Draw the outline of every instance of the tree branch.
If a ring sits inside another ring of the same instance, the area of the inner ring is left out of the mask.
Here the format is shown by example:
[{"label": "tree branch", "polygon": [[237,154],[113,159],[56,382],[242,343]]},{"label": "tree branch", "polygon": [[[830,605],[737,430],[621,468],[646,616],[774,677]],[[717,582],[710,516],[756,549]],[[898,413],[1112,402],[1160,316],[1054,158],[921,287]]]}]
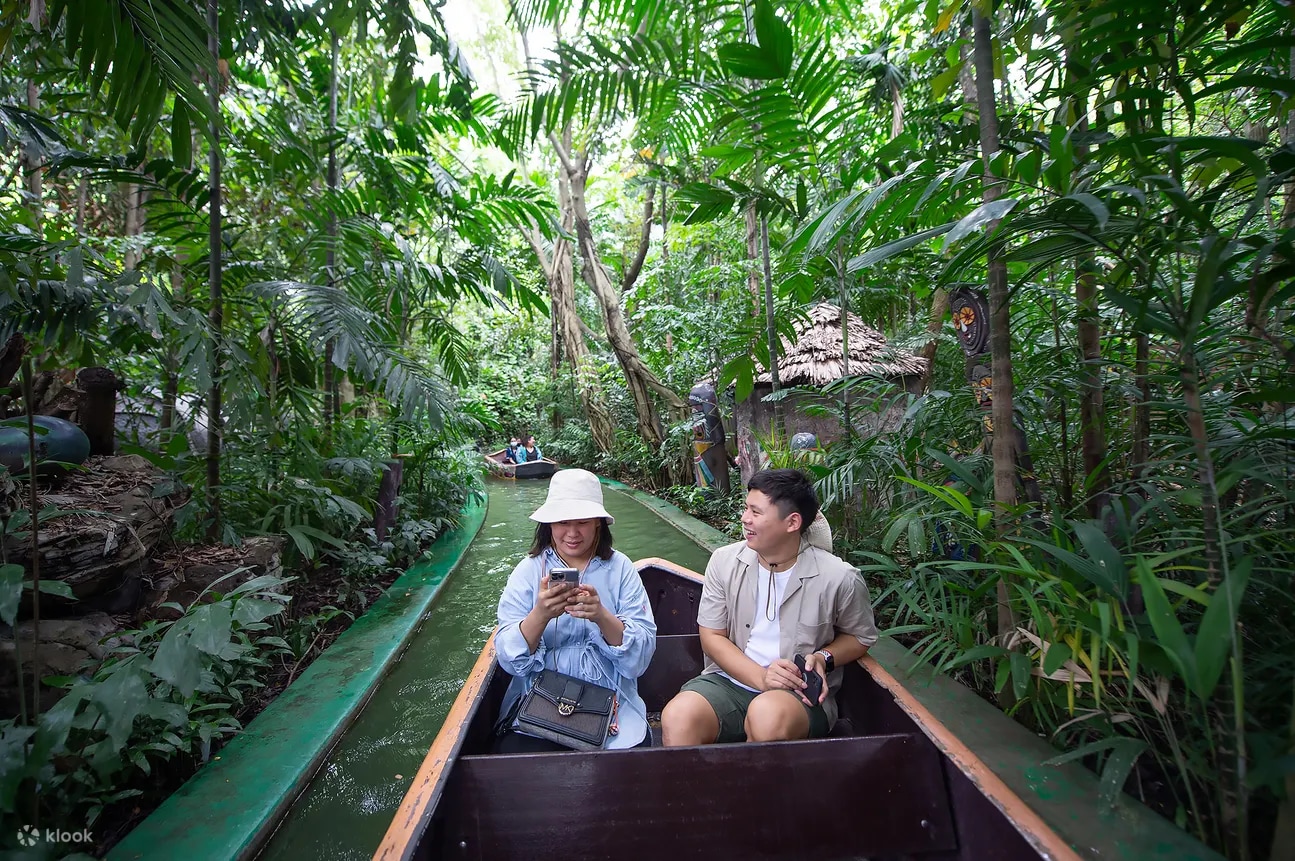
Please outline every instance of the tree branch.
[{"label": "tree branch", "polygon": [[587,337],[593,340],[600,340],[599,335],[590,328],[581,318],[577,318],[578,325],[582,333]]},{"label": "tree branch", "polygon": [[625,293],[633,286],[640,274],[650,246],[650,235],[653,224],[652,220],[655,191],[655,184],[648,185],[644,208],[643,221],[639,244],[635,257],[622,277],[621,294]]},{"label": "tree branch", "polygon": [[570,154],[564,148],[556,133],[550,132],[549,139],[552,144],[561,164],[563,168],[569,175],[573,176],[577,175],[577,169],[572,163]]},{"label": "tree branch", "polygon": [[541,237],[537,228],[532,227],[524,232],[524,235],[536,256],[539,262],[547,280],[551,280],[553,276],[553,264],[545,252],[541,241]]}]

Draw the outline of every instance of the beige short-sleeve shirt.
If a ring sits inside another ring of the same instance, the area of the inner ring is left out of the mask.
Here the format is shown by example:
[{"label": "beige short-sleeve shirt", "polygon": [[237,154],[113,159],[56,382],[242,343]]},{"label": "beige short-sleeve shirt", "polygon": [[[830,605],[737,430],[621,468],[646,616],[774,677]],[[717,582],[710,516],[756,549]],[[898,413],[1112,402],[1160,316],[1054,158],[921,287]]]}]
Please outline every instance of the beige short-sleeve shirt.
[{"label": "beige short-sleeve shirt", "polygon": [[[796,654],[807,655],[833,641],[839,633],[854,635],[865,647],[875,644],[878,634],[866,584],[857,569],[827,551],[802,541],[801,552],[780,606],[780,658],[791,660]],[[699,626],[726,631],[731,641],[741,650],[745,650],[756,610],[758,555],[742,541],[714,551],[707,566],[697,619]],[[831,723],[838,715],[834,696],[841,683],[844,668],[838,667],[828,675],[829,695],[823,706]],[[709,659],[703,673],[719,672],[719,666]]]}]

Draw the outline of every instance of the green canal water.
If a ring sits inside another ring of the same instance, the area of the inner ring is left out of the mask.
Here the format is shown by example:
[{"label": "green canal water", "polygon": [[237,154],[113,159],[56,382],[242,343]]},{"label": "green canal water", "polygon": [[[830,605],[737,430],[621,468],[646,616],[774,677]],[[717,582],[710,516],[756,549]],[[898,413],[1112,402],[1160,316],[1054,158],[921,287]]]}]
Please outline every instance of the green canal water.
[{"label": "green canal water", "polygon": [[[494,626],[497,601],[509,574],[529,547],[535,525],[527,516],[544,501],[548,481],[490,481],[487,520],[456,571],[451,574],[423,624],[352,727],[346,733],[259,856],[264,861],[286,860],[370,859]],[[615,548],[634,559],[657,555],[702,572],[709,554],[654,513],[625,494],[607,490],[605,504],[616,520],[613,530]]]}]

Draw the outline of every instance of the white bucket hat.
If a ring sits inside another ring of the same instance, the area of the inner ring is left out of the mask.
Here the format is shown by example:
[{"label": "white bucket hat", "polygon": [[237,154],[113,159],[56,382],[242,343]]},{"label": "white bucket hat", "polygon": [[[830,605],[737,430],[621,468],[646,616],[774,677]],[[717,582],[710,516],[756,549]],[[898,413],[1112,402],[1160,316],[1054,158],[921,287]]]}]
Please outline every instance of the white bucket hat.
[{"label": "white bucket hat", "polygon": [[535,521],[549,524],[562,521],[604,518],[610,526],[615,520],[604,508],[602,487],[596,475],[584,469],[564,469],[557,472],[551,480],[546,500],[529,518]]}]

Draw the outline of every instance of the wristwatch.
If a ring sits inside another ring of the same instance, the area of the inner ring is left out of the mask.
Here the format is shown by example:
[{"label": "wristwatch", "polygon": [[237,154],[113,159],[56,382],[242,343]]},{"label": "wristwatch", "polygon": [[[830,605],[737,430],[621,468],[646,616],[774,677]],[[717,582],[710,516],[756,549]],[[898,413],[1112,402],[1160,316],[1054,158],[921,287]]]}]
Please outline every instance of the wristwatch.
[{"label": "wristwatch", "polygon": [[824,648],[816,651],[815,653],[823,656],[825,663],[826,671],[830,673],[834,670],[834,658],[830,651]]}]

